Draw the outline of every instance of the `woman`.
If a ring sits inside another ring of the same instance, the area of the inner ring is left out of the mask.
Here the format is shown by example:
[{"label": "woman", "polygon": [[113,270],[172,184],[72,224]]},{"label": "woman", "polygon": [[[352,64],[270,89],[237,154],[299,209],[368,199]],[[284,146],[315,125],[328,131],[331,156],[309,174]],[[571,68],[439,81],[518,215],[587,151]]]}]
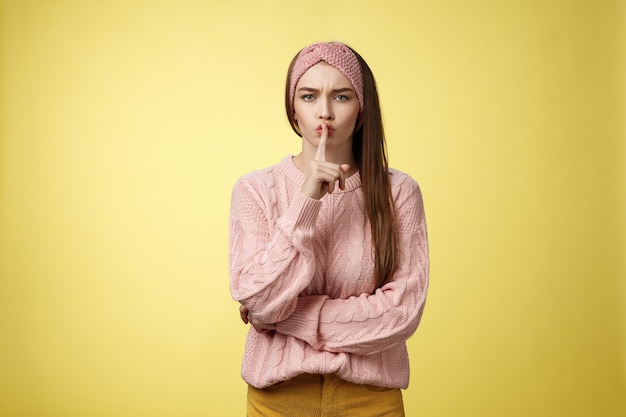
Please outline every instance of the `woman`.
[{"label": "woman", "polygon": [[232,297],[241,303],[240,312],[243,322],[253,325],[248,335],[241,374],[248,384],[248,416],[404,416],[401,390],[409,385],[409,363],[405,342],[418,327],[425,303],[428,281],[428,252],[426,227],[420,188],[411,177],[387,166],[383,128],[375,80],[368,65],[355,51],[342,43],[312,44],[298,53],[289,66],[286,89],[286,111],[292,127],[302,140],[302,150],[298,155],[286,157],[275,166],[247,174],[235,184],[232,197],[230,227],[230,271]]}]

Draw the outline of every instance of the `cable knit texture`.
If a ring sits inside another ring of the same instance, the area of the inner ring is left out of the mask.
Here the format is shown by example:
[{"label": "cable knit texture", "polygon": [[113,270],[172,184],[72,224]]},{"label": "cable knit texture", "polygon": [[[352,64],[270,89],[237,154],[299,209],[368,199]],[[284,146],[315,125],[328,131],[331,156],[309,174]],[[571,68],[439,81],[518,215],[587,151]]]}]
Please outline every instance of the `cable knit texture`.
[{"label": "cable knit texture", "polygon": [[338,189],[319,200],[310,199],[300,192],[305,177],[288,156],[277,165],[245,175],[234,186],[231,205],[229,258],[232,296],[262,321],[276,324],[276,331],[258,333],[251,327],[248,334],[241,375],[250,384],[258,388],[264,388],[303,373],[334,374],[350,382],[393,388],[407,388],[409,380],[409,363],[405,342],[416,330],[421,318],[427,293],[429,264],[426,226],[421,193],[418,184],[409,176],[397,170],[389,170],[399,227],[399,268],[390,281],[377,290],[369,221],[365,213],[359,173],[347,177],[344,191]]}]

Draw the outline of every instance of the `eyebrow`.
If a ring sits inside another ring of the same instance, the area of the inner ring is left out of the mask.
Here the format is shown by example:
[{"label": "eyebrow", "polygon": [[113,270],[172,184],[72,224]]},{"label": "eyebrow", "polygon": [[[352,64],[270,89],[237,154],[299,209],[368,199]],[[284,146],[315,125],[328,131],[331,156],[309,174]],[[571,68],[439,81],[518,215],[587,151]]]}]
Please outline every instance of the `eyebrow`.
[{"label": "eyebrow", "polygon": [[[345,87],[344,88],[334,89],[330,92],[336,94],[338,93],[353,92],[355,91],[351,88]],[[314,88],[306,87],[299,87],[298,92],[304,91],[308,92],[312,92],[316,93],[320,91],[319,90]]]}]

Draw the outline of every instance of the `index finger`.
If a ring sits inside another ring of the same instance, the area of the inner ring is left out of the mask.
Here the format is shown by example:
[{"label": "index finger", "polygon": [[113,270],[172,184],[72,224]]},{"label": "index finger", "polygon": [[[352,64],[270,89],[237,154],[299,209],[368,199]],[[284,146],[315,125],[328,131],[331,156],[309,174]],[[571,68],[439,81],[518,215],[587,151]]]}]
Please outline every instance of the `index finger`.
[{"label": "index finger", "polygon": [[328,128],[325,123],[322,123],[322,131],[318,145],[315,157],[316,160],[321,161],[326,161],[325,156],[325,152],[328,133]]}]

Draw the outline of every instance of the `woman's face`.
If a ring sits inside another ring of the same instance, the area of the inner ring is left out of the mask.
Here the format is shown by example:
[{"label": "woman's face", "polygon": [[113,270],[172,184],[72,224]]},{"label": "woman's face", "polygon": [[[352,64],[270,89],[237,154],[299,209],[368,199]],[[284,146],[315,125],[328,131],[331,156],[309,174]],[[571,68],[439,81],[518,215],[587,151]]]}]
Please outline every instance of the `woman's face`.
[{"label": "woman's face", "polygon": [[358,98],[350,82],[341,71],[322,61],[312,67],[304,73],[297,83],[294,100],[294,117],[303,138],[313,146],[317,146],[322,130],[322,124],[326,124],[328,129],[327,146],[329,150],[333,147],[352,146],[352,137],[360,109]]}]

